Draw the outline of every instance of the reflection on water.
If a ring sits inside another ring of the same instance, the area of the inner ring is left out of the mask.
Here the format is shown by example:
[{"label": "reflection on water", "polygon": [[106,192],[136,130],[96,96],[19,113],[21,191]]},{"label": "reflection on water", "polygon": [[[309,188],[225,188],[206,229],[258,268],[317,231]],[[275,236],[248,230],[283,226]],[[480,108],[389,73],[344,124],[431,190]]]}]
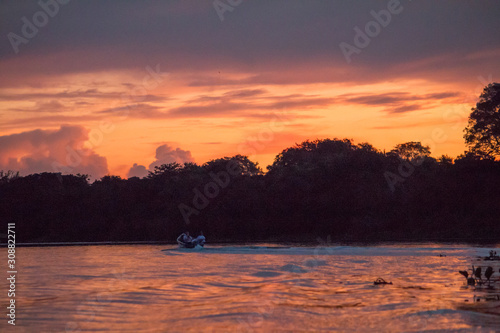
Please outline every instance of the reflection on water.
[{"label": "reflection on water", "polygon": [[[464,286],[465,279],[457,272],[470,267],[471,263],[496,268],[492,279],[499,279],[500,262],[476,262],[475,256],[487,254],[490,249],[430,245],[415,247],[332,247],[326,248],[210,247],[200,251],[180,250],[167,246],[94,246],[19,248],[18,255],[17,332],[93,332],[98,331],[121,332],[220,332],[325,331],[359,331],[418,332],[427,330],[474,331],[495,331],[500,325],[500,301],[493,299],[498,291]],[[377,277],[392,281],[393,285],[372,285]],[[5,319],[0,324],[0,330],[5,331],[7,324]]]}]

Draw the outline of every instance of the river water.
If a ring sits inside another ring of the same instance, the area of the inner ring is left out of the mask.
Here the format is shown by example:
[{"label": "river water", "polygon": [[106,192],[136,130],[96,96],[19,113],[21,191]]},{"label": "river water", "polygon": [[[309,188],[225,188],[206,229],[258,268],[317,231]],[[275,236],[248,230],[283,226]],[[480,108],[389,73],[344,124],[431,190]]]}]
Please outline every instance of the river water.
[{"label": "river water", "polygon": [[[499,261],[478,261],[477,256],[486,256],[492,248],[477,248],[460,245],[411,245],[355,247],[326,244],[315,247],[285,247],[274,244],[250,246],[217,246],[208,244],[204,250],[180,250],[173,246],[141,245],[33,247],[17,248],[16,327],[8,326],[6,318],[0,322],[0,331],[5,332],[271,332],[412,332],[433,331],[494,332],[500,330],[500,284]],[[465,280],[457,271],[470,268],[472,264],[485,268],[489,265],[494,267],[493,288],[464,286]],[[373,285],[378,277],[391,281],[393,285]],[[0,302],[4,309],[7,304],[5,295]],[[0,286],[6,291],[8,286],[4,283]]]}]

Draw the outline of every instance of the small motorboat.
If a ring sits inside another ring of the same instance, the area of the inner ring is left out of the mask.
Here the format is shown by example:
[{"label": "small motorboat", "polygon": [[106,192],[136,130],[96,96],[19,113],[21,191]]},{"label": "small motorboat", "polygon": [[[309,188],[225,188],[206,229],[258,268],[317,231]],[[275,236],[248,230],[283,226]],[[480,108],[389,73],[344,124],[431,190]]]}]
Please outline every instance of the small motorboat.
[{"label": "small motorboat", "polygon": [[186,242],[188,243],[178,240],[179,249],[180,248],[196,248],[194,247],[199,246],[203,247],[203,245],[199,245],[194,242]]},{"label": "small motorboat", "polygon": [[201,235],[193,239],[189,242],[185,242],[183,239],[185,234],[181,234],[177,239],[178,244],[180,249],[181,248],[203,248],[205,244],[205,238],[201,232]]}]

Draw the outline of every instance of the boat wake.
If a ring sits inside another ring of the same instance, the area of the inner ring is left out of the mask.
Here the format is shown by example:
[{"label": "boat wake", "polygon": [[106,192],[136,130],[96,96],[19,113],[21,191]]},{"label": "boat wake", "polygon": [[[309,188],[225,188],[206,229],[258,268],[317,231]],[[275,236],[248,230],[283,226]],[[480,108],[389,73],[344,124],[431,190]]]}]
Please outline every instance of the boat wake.
[{"label": "boat wake", "polygon": [[264,246],[208,246],[191,249],[174,247],[161,250],[165,253],[192,253],[194,252],[208,254],[243,254],[290,255],[316,255],[326,256],[330,255],[341,256],[346,255],[353,256],[420,256],[443,257],[458,257],[480,255],[482,248],[472,253],[471,248],[461,247],[438,248],[426,247],[411,247],[373,246],[329,246],[305,247],[270,245]]}]

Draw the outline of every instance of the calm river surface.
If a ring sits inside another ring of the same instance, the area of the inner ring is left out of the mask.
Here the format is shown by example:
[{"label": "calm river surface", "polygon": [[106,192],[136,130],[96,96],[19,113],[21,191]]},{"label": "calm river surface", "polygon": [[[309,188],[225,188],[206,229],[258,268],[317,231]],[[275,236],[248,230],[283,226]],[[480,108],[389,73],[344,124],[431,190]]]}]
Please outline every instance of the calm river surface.
[{"label": "calm river surface", "polygon": [[[16,326],[7,325],[6,314],[0,324],[0,332],[314,332],[318,331],[365,332],[411,332],[434,331],[491,332],[500,331],[500,301],[494,300],[500,292],[500,281],[493,282],[496,289],[466,287],[458,271],[470,268],[472,264],[486,268],[489,264],[495,268],[494,281],[499,279],[500,261],[478,261],[476,256],[486,256],[491,248],[476,248],[459,245],[411,245],[356,247],[352,246],[294,247],[288,248],[273,244],[250,246],[217,246],[208,244],[202,251],[180,250],[173,246],[142,245],[35,247],[17,248]],[[7,284],[3,282],[0,302],[5,314]],[[373,285],[377,277],[392,281],[392,285]]]}]

